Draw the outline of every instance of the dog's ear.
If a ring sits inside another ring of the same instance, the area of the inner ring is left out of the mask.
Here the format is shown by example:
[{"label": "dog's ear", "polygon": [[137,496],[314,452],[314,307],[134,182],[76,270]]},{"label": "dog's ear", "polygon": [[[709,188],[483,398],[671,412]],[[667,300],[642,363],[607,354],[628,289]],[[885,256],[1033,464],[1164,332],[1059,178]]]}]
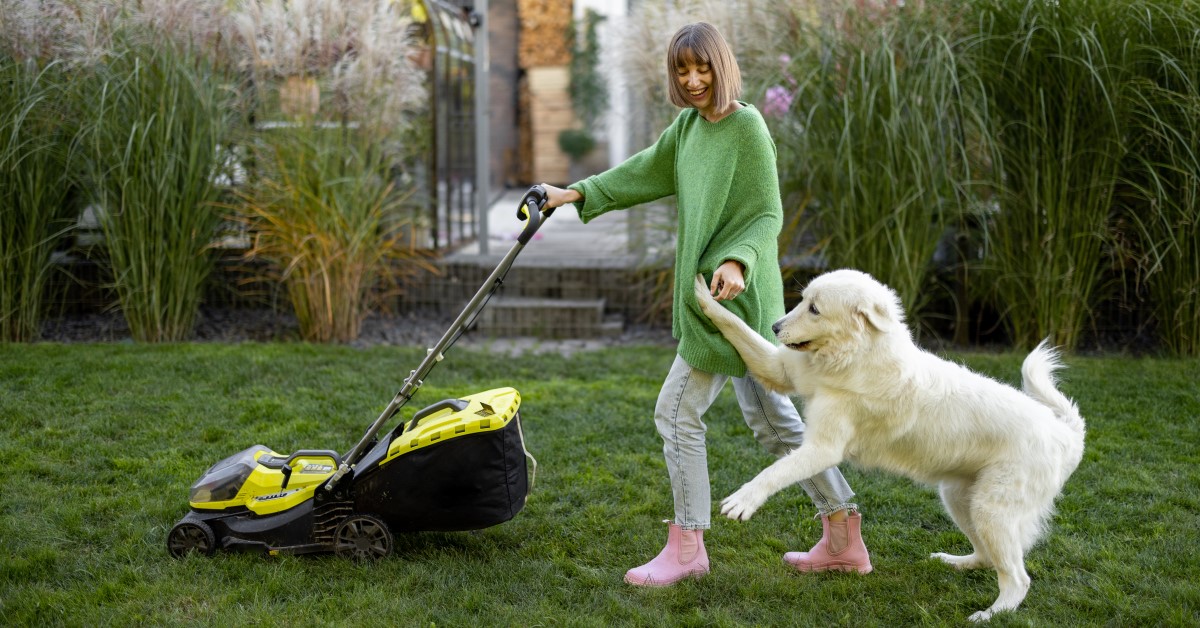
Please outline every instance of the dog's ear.
[{"label": "dog's ear", "polygon": [[883,293],[874,295],[864,300],[856,309],[856,314],[868,325],[881,332],[886,332],[904,324],[904,316],[897,296],[890,289],[884,288]]},{"label": "dog's ear", "polygon": [[856,310],[856,314],[868,325],[881,332],[888,331],[895,323],[886,305],[879,302],[872,302],[860,305]]}]

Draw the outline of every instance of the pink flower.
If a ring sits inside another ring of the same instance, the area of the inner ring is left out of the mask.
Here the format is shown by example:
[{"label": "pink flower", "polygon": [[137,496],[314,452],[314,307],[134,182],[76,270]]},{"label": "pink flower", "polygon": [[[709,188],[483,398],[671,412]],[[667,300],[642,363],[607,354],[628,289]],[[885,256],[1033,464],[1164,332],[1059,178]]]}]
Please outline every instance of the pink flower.
[{"label": "pink flower", "polygon": [[776,85],[769,88],[765,95],[765,101],[761,112],[766,116],[779,117],[785,115],[790,108],[794,95],[781,85]]}]

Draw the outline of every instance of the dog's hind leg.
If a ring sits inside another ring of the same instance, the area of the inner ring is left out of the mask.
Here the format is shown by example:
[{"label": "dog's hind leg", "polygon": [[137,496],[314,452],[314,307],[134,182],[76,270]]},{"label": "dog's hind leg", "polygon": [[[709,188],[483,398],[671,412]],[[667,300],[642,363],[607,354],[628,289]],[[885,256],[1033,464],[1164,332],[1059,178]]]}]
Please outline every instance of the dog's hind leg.
[{"label": "dog's hind leg", "polygon": [[982,621],[990,619],[997,612],[1016,609],[1024,599],[1030,587],[1030,579],[1024,567],[1023,555],[1020,550],[1019,539],[1016,534],[1012,534],[999,543],[994,561],[998,579],[999,595],[989,608],[972,614],[969,619],[973,621]]},{"label": "dog's hind leg", "polygon": [[995,613],[1017,608],[1026,595],[1030,586],[1030,579],[1024,567],[1024,554],[1021,510],[1028,508],[1027,504],[1009,499],[1003,483],[1007,480],[1000,474],[995,474],[990,481],[982,475],[972,496],[971,513],[979,543],[976,550],[989,557],[998,577],[999,595],[989,608],[975,613],[969,618],[973,621],[983,621],[991,618]]},{"label": "dog's hind leg", "polygon": [[989,557],[980,553],[980,545],[971,512],[971,482],[966,480],[946,480],[939,485],[940,495],[949,515],[957,526],[969,540],[974,552],[968,555],[954,555],[940,552],[931,554],[931,558],[936,558],[958,569],[971,569],[991,566]]}]

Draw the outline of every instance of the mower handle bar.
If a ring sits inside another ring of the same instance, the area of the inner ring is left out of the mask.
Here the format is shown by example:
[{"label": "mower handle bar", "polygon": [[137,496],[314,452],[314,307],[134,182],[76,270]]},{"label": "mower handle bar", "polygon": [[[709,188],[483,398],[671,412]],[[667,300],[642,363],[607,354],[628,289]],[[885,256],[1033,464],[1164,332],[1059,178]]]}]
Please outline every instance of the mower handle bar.
[{"label": "mower handle bar", "polygon": [[302,449],[291,454],[285,458],[268,455],[262,456],[256,461],[265,467],[281,471],[283,478],[280,489],[287,489],[292,474],[291,463],[296,459],[302,457],[327,457],[333,460],[333,467],[338,467],[343,463],[337,452],[330,450]]},{"label": "mower handle bar", "polygon": [[301,457],[327,457],[332,459],[335,465],[340,464],[341,458],[337,452],[330,450],[303,449],[295,452],[286,457],[264,456],[260,457],[257,462],[268,468],[274,469],[289,468],[294,460]]},{"label": "mower handle bar", "polygon": [[523,196],[517,211],[517,217],[526,221],[526,225],[514,244],[434,347],[430,349],[418,367],[412,371],[397,394],[356,445],[341,459],[337,470],[324,485],[325,490],[332,491],[375,442],[375,437],[387,421],[410,400],[434,366],[444,358],[443,353],[467,328],[474,317],[486,304],[491,294],[499,285],[520,252],[554,210],[544,208],[549,199],[546,190],[540,185],[533,185]]}]

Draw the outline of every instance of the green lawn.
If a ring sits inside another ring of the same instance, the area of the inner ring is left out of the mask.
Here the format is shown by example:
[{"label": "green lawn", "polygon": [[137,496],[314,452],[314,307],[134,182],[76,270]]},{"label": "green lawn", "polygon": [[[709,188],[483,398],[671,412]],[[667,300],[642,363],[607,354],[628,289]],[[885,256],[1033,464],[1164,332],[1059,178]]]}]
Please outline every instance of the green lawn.
[{"label": "green lawn", "polygon": [[[865,515],[864,534],[877,570],[868,576],[792,574],[780,561],[783,551],[809,548],[821,531],[801,490],[792,488],[771,501],[747,524],[717,518],[706,538],[714,570],[709,577],[663,590],[636,590],[620,581],[625,570],[652,557],[661,548],[671,510],[667,478],[651,416],[659,384],[673,358],[670,349],[645,348],[512,358],[464,349],[450,352],[408,409],[408,413],[440,399],[510,385],[522,391],[525,435],[539,463],[536,485],[526,509],[510,522],[479,532],[414,534],[397,538],[396,555],[377,564],[356,564],[332,556],[268,558],[249,554],[169,559],[163,541],[168,530],[186,511],[188,486],[212,463],[253,443],[283,452],[301,448],[348,449],[383,408],[422,355],[421,349],[316,347],[299,344],[108,345],[0,345],[0,623],[7,625],[402,625],[406,626],[547,625],[962,625],[969,614],[990,604],[998,589],[990,571],[960,573],[927,558],[932,551],[968,548],[930,489],[881,473],[846,469]],[[995,618],[992,625],[1195,625],[1200,623],[1200,497],[1200,361],[1070,356],[1062,387],[1078,403],[1089,425],[1088,447],[1081,467],[1067,484],[1050,536],[1027,556],[1033,586],[1021,609]],[[728,392],[708,417],[713,496],[727,495],[771,460],[753,442]],[[973,367],[1009,382],[1017,380],[1020,355],[968,354],[958,357]]]}]

